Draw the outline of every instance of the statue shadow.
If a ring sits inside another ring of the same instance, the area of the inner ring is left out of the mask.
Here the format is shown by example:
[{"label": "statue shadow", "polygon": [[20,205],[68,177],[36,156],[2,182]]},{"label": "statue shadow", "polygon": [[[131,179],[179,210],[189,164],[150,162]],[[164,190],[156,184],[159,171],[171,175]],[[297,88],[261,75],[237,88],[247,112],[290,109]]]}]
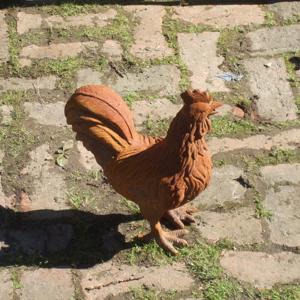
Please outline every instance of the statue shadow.
[{"label": "statue shadow", "polygon": [[[115,5],[113,4],[124,5],[165,5],[163,6],[179,5],[181,0],[168,0],[170,1],[159,0],[155,1],[151,0],[11,0],[9,1],[4,1],[0,3],[0,8],[5,8],[17,6],[25,6],[48,5],[55,4],[59,5],[67,3],[71,3],[83,5],[86,4]],[[184,2],[188,5],[222,5],[227,4],[231,5],[238,4],[270,4],[280,2],[289,2],[292,0],[185,0]]]},{"label": "statue shadow", "polygon": [[62,210],[58,211],[50,210],[41,210],[26,212],[16,212],[10,209],[0,206],[0,266],[21,266],[58,267],[87,268],[99,263],[107,261],[122,250],[130,248],[136,243],[132,242],[126,243],[124,237],[118,230],[119,224],[137,220],[142,220],[142,216],[138,214],[134,215],[112,214],[102,215],[98,215],[88,212],[73,210]]}]

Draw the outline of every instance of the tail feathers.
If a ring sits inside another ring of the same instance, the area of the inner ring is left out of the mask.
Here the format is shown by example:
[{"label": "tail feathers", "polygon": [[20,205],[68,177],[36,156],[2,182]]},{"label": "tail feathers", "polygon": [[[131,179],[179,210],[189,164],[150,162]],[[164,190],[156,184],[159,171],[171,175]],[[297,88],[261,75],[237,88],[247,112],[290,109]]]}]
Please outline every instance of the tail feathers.
[{"label": "tail feathers", "polygon": [[68,123],[72,124],[72,128],[77,134],[77,138],[83,142],[87,142],[87,140],[90,140],[89,144],[94,143],[101,144],[114,155],[120,153],[123,149],[128,147],[130,144],[124,139],[120,135],[110,128],[100,120],[92,116],[88,116],[86,113],[84,114],[79,110],[74,110],[68,112]]},{"label": "tail feathers", "polygon": [[126,140],[130,145],[137,136],[137,133],[134,126],[134,122],[130,111],[126,104],[120,96],[108,87],[100,85],[92,85],[86,86],[77,89],[67,104],[66,109],[66,116],[68,111],[74,109],[76,110],[81,109],[83,114],[87,114],[101,120],[104,125],[110,128],[117,133],[122,138]]},{"label": "tail feathers", "polygon": [[96,85],[82,87],[76,90],[67,103],[65,109],[65,113],[68,124],[72,125],[72,129],[77,133],[77,139],[81,140],[88,149],[93,152],[96,158],[102,156],[100,148],[103,149],[112,156],[117,155],[125,149],[138,142],[139,136],[134,127],[134,123],[129,109],[121,97],[116,93],[106,86]]}]

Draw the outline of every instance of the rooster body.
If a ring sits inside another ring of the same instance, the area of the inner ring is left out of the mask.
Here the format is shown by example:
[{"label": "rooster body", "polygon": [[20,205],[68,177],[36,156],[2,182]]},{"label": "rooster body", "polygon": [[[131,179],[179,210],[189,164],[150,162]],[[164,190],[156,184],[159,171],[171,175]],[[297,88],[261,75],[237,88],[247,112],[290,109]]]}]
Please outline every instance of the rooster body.
[{"label": "rooster body", "polygon": [[181,211],[176,213],[176,209],[195,198],[202,191],[206,188],[210,180],[212,167],[211,157],[204,139],[211,126],[209,117],[220,104],[212,100],[210,96],[197,90],[184,92],[181,96],[185,103],[172,122],[165,138],[155,138],[139,134],[135,129],[133,119],[130,111],[122,98],[108,87],[100,85],[92,85],[77,89],[66,105],[65,112],[67,120],[77,134],[76,138],[82,141],[85,147],[93,153],[97,161],[102,167],[105,175],[112,186],[117,192],[138,205],[143,216],[149,221],[151,228],[151,233],[162,247],[174,254],[178,253],[173,244],[187,244],[185,240],[178,237],[184,234],[185,230],[175,230],[171,232],[164,232],[159,221],[166,216],[182,229],[184,220],[188,222],[194,220],[190,216],[191,210]]}]

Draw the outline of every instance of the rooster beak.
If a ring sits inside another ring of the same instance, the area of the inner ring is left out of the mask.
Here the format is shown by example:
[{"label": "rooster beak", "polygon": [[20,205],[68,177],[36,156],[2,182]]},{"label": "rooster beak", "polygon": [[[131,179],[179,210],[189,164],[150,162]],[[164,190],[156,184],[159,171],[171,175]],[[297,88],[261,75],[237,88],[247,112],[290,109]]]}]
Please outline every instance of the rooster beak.
[{"label": "rooster beak", "polygon": [[211,109],[212,108],[210,113],[209,114],[209,115],[213,115],[219,112],[215,111],[215,110],[223,105],[222,103],[215,101],[213,101],[211,105]]}]

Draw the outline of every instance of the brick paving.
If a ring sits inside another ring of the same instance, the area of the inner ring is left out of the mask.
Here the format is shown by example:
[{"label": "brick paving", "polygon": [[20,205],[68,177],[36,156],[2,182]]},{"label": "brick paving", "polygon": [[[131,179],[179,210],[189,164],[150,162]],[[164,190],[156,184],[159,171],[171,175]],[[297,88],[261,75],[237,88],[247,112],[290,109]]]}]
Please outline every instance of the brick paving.
[{"label": "brick paving", "polygon": [[[298,292],[300,285],[300,195],[300,125],[299,114],[300,82],[299,78],[300,20],[298,0],[266,5],[225,5],[169,6],[156,5],[124,6],[78,5],[13,7],[0,11],[0,299],[63,299],[149,299],[150,295],[159,299],[278,299],[285,299],[283,290],[291,286]],[[209,137],[208,142],[215,164],[212,181],[208,188],[194,200],[193,205],[199,208],[190,240],[192,254],[184,256],[186,248],[175,262],[150,247],[135,245],[132,239],[144,225],[133,217],[133,207],[111,190],[93,157],[74,137],[64,118],[64,104],[76,87],[99,83],[110,85],[125,97],[133,113],[139,131],[167,130],[161,124],[167,124],[181,107],[180,92],[188,86],[208,90],[225,103],[219,116],[213,118],[216,133]],[[221,282],[238,285],[237,290],[243,289],[253,292],[236,295],[232,290],[222,293],[224,287],[213,288]],[[244,76],[236,81],[225,81],[221,76],[230,71]],[[215,259],[202,249],[216,249],[221,242],[225,244]],[[262,296],[273,291],[274,298]],[[249,132],[247,126],[256,129]]]}]

